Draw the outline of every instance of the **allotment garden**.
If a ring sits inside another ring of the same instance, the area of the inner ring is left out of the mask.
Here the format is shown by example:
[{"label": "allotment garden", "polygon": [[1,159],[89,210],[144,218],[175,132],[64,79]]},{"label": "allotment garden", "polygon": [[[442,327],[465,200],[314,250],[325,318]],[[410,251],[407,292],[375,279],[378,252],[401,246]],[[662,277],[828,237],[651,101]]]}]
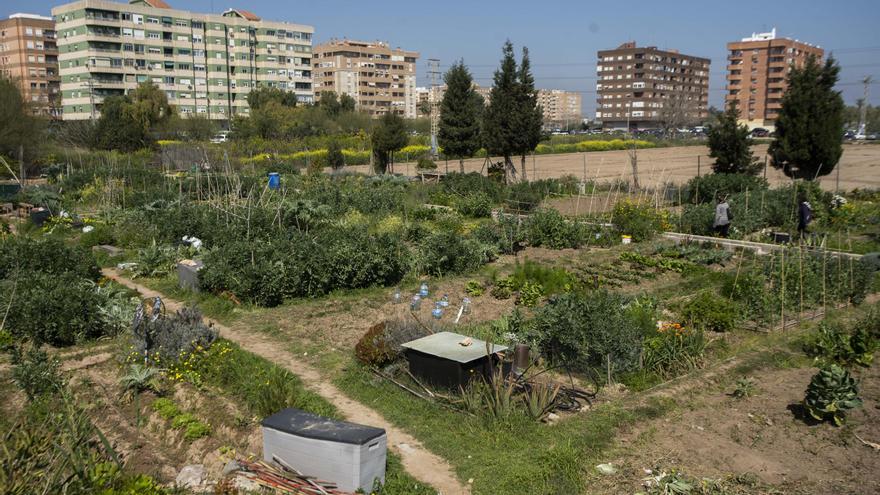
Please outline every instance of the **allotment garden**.
[{"label": "allotment garden", "polygon": [[[347,403],[375,413],[420,445],[391,443],[385,485],[374,490],[386,494],[437,493],[408,462],[411,449],[424,449],[447,462],[458,486],[473,493],[863,493],[877,486],[880,376],[872,362],[880,337],[880,257],[880,194],[873,190],[833,194],[806,180],[773,189],[758,176],[713,174],[645,191],[626,182],[590,183],[573,177],[510,184],[484,175],[450,173],[433,182],[400,175],[364,175],[273,163],[217,163],[171,172],[143,157],[92,152],[41,183],[23,188],[13,202],[48,209],[48,218],[4,215],[0,262],[4,394],[0,485],[9,493],[173,493],[175,484],[233,494],[237,485],[225,477],[230,461],[261,455],[260,420],[290,406],[333,418],[352,418]],[[460,346],[504,346],[480,375],[452,386],[439,386],[410,363],[407,343],[444,332],[455,334]],[[734,213],[730,244],[711,237],[716,197],[726,195]],[[795,240],[798,197],[811,202],[815,217],[809,238]],[[547,207],[547,199],[573,197],[583,206],[572,216]],[[195,464],[205,469],[194,483],[180,471]]]}]

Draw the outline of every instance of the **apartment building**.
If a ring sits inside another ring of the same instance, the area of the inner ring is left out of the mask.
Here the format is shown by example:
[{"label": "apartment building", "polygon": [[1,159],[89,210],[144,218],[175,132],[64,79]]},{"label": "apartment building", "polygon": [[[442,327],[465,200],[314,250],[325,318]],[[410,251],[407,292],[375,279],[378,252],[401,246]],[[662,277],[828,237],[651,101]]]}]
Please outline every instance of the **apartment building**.
[{"label": "apartment building", "polygon": [[[446,93],[446,85],[439,85],[432,88],[420,87],[416,88],[417,100],[417,117],[426,117],[429,115],[422,110],[431,102],[431,95],[433,94],[438,106]],[[483,98],[484,103],[488,103],[492,87],[483,87],[474,82],[472,86],[476,93]]]},{"label": "apartment building", "polygon": [[737,101],[740,118],[740,122],[752,128],[761,127],[773,131],[787,83],[787,75],[792,67],[802,67],[811,54],[821,60],[825,51],[819,47],[800,41],[777,37],[775,27],[770,33],[755,33],[736,42],[728,43],[727,88],[726,103]]},{"label": "apartment building", "polygon": [[248,114],[247,95],[253,88],[274,87],[295,93],[301,102],[313,102],[311,66],[313,26],[267,21],[246,10],[230,9],[220,14],[202,14],[174,9],[162,0],[133,0],[127,4],[102,0],[81,0],[52,8],[58,39],[62,99],[65,120],[93,119],[99,115],[104,97],[128,93],[144,82],[152,82],[162,89],[182,116],[201,115],[217,120],[227,120],[235,114]]},{"label": "apartment building", "polygon": [[708,91],[710,59],[682,54],[676,50],[661,50],[654,46],[638,47],[635,42],[627,42],[612,50],[599,51],[597,65],[597,102],[596,119],[602,121],[604,128],[635,128],[644,129],[682,126],[697,122],[708,116]]},{"label": "apartment building", "polygon": [[391,112],[406,118],[413,118],[417,117],[416,64],[420,53],[391,47],[385,42],[367,42],[348,40],[333,40],[316,46],[314,51],[313,68],[315,94],[319,99],[321,91],[333,91],[339,94],[347,94],[355,99],[359,109],[375,117]]},{"label": "apartment building", "polygon": [[19,13],[11,15],[8,19],[0,20],[0,74],[15,81],[20,85],[23,97],[31,106],[34,113],[54,117],[60,117],[60,79],[58,69],[58,50],[56,44],[55,24],[52,18],[37,15]]},{"label": "apartment building", "polygon": [[544,127],[548,129],[566,127],[573,124],[579,124],[582,120],[582,96],[580,92],[569,91],[550,89],[538,89],[538,101],[542,108],[543,113]]}]

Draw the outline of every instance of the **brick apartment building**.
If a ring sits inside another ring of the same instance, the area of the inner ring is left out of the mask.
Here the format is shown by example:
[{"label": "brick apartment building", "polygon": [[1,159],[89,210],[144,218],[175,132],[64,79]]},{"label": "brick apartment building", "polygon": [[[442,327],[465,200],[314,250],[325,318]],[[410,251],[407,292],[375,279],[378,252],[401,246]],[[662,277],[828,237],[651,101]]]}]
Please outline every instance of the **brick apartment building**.
[{"label": "brick apartment building", "polygon": [[824,56],[824,49],[796,40],[776,37],[775,27],[770,33],[755,33],[737,42],[728,43],[727,89],[726,102],[737,101],[741,122],[752,128],[760,127],[773,130],[787,84],[786,79],[791,67],[802,67],[809,56],[813,55],[820,59]]},{"label": "brick apartment building", "polygon": [[21,86],[23,97],[31,106],[35,114],[47,115],[53,117],[60,117],[61,107],[60,79],[58,68],[58,50],[56,43],[55,23],[52,18],[29,14],[12,14],[8,19],[0,20],[0,74],[17,82]]},{"label": "brick apartment building", "polygon": [[597,65],[597,102],[596,119],[601,121],[604,127],[613,129],[638,128],[642,129],[683,126],[699,122],[708,116],[709,59],[682,54],[675,50],[661,50],[656,47],[638,47],[635,42],[627,42],[612,50],[599,51]]},{"label": "brick apartment building", "polygon": [[385,42],[367,42],[348,40],[333,40],[316,46],[314,51],[313,70],[316,97],[323,91],[333,91],[339,94],[346,94],[355,99],[358,108],[376,117],[392,112],[406,118],[413,118],[417,117],[416,64],[420,53],[391,47]]},{"label": "brick apartment building", "polygon": [[239,9],[229,9],[221,15],[195,13],[174,9],[162,0],[134,0],[124,3],[101,0],[81,0],[52,8],[58,39],[61,85],[65,120],[90,119],[99,115],[104,98],[129,92],[144,82],[152,82],[165,92],[170,103],[177,107],[182,116],[200,115],[217,120],[225,120],[236,114],[249,112],[246,96],[253,88],[272,87],[295,93],[300,102],[313,102],[311,67],[313,26],[267,21],[250,12]]}]

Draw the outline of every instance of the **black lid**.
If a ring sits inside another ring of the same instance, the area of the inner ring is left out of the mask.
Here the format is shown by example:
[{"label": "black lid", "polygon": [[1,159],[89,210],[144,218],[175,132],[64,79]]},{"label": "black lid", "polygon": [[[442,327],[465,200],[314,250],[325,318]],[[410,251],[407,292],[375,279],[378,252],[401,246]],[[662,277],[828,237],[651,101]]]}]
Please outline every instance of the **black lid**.
[{"label": "black lid", "polygon": [[335,420],[292,408],[288,408],[266,418],[261,422],[262,426],[295,435],[314,439],[331,441],[358,445],[362,445],[385,434],[384,429]]}]

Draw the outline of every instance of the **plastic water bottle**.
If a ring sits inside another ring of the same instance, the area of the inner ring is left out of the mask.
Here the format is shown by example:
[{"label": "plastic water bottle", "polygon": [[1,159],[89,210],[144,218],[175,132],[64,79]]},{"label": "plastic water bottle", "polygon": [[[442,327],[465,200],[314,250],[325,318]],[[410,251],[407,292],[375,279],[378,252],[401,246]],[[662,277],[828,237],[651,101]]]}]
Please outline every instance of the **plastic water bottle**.
[{"label": "plastic water bottle", "polygon": [[440,307],[443,308],[447,308],[449,305],[449,299],[447,294],[444,294],[440,301],[439,302]]},{"label": "plastic water bottle", "polygon": [[437,320],[441,319],[443,314],[443,310],[439,302],[435,304],[435,308],[432,310],[432,314],[433,318]]},{"label": "plastic water bottle", "polygon": [[464,297],[462,301],[463,314],[470,314],[471,310],[471,301],[469,297]]},{"label": "plastic water bottle", "polygon": [[421,297],[418,293],[412,297],[410,305],[410,309],[413,311],[417,311],[420,309],[421,303]]},{"label": "plastic water bottle", "polygon": [[402,300],[401,296],[401,292],[399,288],[396,288],[392,296],[392,300],[393,304],[399,304]]},{"label": "plastic water bottle", "polygon": [[423,282],[420,287],[419,294],[421,298],[425,298],[429,296],[428,284],[425,282]]}]

